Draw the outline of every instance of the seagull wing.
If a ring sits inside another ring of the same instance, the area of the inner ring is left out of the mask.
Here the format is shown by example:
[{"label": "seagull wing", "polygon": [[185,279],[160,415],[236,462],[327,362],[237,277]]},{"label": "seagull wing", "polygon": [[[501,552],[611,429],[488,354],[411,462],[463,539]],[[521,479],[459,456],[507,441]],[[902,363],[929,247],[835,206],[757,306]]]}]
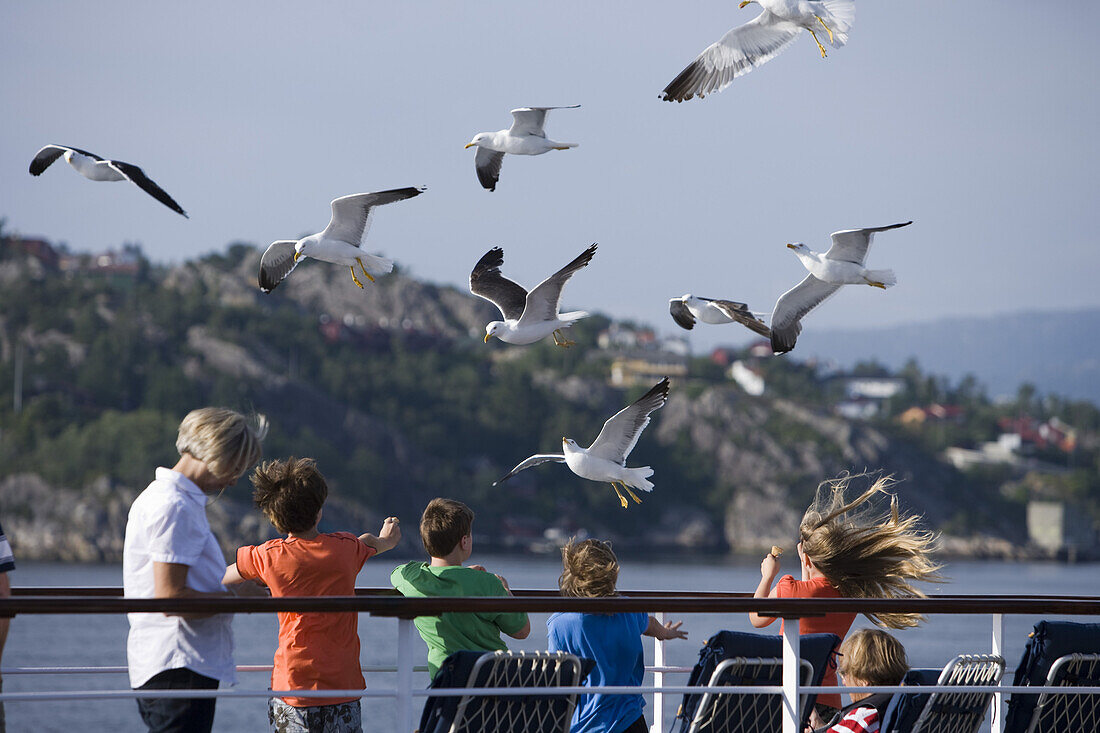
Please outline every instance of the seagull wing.
[{"label": "seagull wing", "polygon": [[510,135],[520,136],[527,135],[545,138],[544,124],[548,111],[554,109],[562,109],[577,108],[581,105],[570,105],[572,106],[519,108],[511,111],[514,121],[509,131]]},{"label": "seagull wing", "polygon": [[793,349],[801,328],[800,320],[811,310],[840,289],[842,285],[827,283],[809,273],[799,284],[782,295],[778,300],[773,311],[771,322],[771,339],[773,352],[780,355]]},{"label": "seagull wing", "polygon": [[280,240],[272,243],[261,257],[258,281],[261,291],[267,293],[271,291],[294,270],[298,263],[294,258],[296,241],[290,240]]},{"label": "seagull wing", "polygon": [[749,310],[746,304],[725,300],[710,300],[711,305],[719,310],[729,318],[743,325],[765,338],[771,338],[773,332]]},{"label": "seagull wing", "polygon": [[665,377],[642,397],[606,421],[599,435],[587,450],[588,455],[606,459],[624,466],[627,457],[636,444],[642,432],[650,421],[650,414],[665,404],[669,391],[669,379]]},{"label": "seagull wing", "polygon": [[124,176],[154,198],[177,213],[189,218],[187,214],[176,201],[145,174],[140,167],[125,162],[112,160],[106,162],[110,167]]},{"label": "seagull wing", "polygon": [[526,459],[515,467],[506,475],[491,485],[496,486],[506,481],[518,473],[530,467],[551,461],[561,463],[565,463],[565,456],[561,454],[536,454]]},{"label": "seagull wing", "polygon": [[424,191],[426,187],[407,187],[377,192],[354,194],[338,198],[331,202],[332,216],[328,225],[321,234],[322,238],[342,241],[358,248],[367,234],[374,207],[403,200],[417,196]]},{"label": "seagull wing", "polygon": [[695,324],[695,320],[694,316],[681,298],[674,298],[669,300],[669,307],[670,313],[673,319],[678,325],[687,330],[692,330]]},{"label": "seagull wing", "polygon": [[494,191],[498,181],[503,160],[505,153],[484,148],[478,146],[475,156],[475,167],[479,182],[487,190]]},{"label": "seagull wing", "polygon": [[55,161],[65,153],[69,148],[50,144],[40,149],[32,160],[29,167],[29,172],[31,175],[38,176]]},{"label": "seagull wing", "polygon": [[574,273],[588,264],[596,252],[597,244],[593,243],[590,247],[561,269],[544,280],[527,294],[523,315],[520,323],[549,321],[556,320],[558,316],[562,290],[564,286]]},{"label": "seagull wing", "polygon": [[803,29],[794,23],[782,19],[765,10],[751,21],[728,32],[717,42],[708,47],[663,90],[662,99],[666,101],[685,101],[697,95],[701,98],[707,94],[720,91],[725,88],[736,78],[763,64],[781,52],[795,40]]},{"label": "seagull wing", "polygon": [[875,233],[908,226],[912,221],[876,228],[867,228],[837,231],[831,235],[832,245],[825,255],[828,259],[851,262],[862,266],[873,239]]},{"label": "seagull wing", "polygon": [[491,302],[499,309],[506,320],[518,321],[523,314],[527,299],[527,291],[520,285],[502,276],[499,268],[503,263],[503,250],[499,246],[488,251],[476,264],[470,275],[470,289],[473,294]]}]

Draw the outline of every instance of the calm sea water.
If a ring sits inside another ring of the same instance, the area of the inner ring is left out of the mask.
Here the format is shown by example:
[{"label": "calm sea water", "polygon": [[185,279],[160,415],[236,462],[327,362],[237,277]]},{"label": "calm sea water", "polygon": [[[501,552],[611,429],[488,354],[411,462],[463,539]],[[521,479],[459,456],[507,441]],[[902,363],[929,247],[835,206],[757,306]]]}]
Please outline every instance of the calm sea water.
[{"label": "calm sea water", "polygon": [[[120,615],[54,616],[21,616],[14,619],[3,659],[3,667],[125,665],[126,616]],[[1066,565],[1045,563],[953,562],[945,570],[951,582],[926,588],[928,593],[1100,595],[1100,564]],[[623,566],[619,586],[624,589],[752,591],[759,580],[758,560],[654,562],[620,557]],[[126,731],[142,729],[134,701],[86,701],[6,704],[8,731]],[[914,666],[941,667],[956,654],[989,652],[992,626],[988,616],[936,616],[919,628],[897,632]],[[14,586],[121,586],[122,567],[21,563],[11,577]],[[474,556],[471,560],[505,576],[514,588],[556,589],[561,563],[555,558]],[[276,643],[277,625],[275,614],[241,614],[234,619],[237,664],[270,664]],[[719,629],[752,631],[745,615],[697,614],[683,618],[690,640],[667,644],[671,665],[692,666],[702,643]],[[7,674],[4,679],[4,691],[127,689],[126,675],[35,676]],[[360,615],[363,665],[393,664],[396,659],[396,621]],[[214,729],[221,732],[267,731],[265,700],[219,700]],[[1019,660],[1029,630],[1039,617],[1010,616],[1006,621],[1007,655],[1010,668]],[[392,703],[387,700],[363,700],[365,730],[393,730]],[[397,562],[382,558],[367,562],[356,583],[366,587],[389,586],[389,573]],[[546,648],[545,615],[532,615],[532,635],[522,642],[511,641],[512,648],[533,650]],[[242,689],[264,689],[268,684],[267,673],[241,674]],[[367,687],[391,687],[391,675],[367,675]],[[420,675],[414,684],[427,685],[426,675]],[[860,616],[855,627],[871,625]]]}]

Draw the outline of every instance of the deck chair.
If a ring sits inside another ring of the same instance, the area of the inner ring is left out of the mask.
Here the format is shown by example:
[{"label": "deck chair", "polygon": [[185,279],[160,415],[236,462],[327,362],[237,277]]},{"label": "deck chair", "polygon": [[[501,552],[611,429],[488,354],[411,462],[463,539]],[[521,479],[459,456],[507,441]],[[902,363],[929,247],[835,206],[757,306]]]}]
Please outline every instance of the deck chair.
[{"label": "deck chair", "polygon": [[[700,653],[700,659],[689,677],[688,686],[700,686],[701,692],[685,694],[673,727],[674,733],[768,733],[781,729],[782,698],[775,694],[722,694],[710,689],[725,686],[779,686],[782,680],[782,641],[780,636],[728,631],[722,631],[710,638]],[[841,639],[833,634],[810,634],[800,637],[800,680],[803,685],[819,685],[824,676],[827,664],[835,664],[833,658]],[[800,696],[801,724],[805,726],[817,695],[805,694]]]},{"label": "deck chair", "polygon": [[[419,728],[420,733],[510,733],[517,731],[536,733],[568,733],[577,697],[574,693],[562,695],[485,696],[469,695],[458,697],[429,697],[426,701]],[[541,687],[579,686],[595,663],[563,652],[460,651],[451,655],[445,660],[432,684],[434,688]]]},{"label": "deck chair", "polygon": [[[1031,633],[1013,680],[1013,686],[1100,686],[1100,624],[1040,621]],[[1034,733],[1055,731],[1059,733],[1092,732],[1100,730],[1100,695],[1060,695],[1056,693],[1013,694],[1009,701],[1005,729],[1006,733]]]},{"label": "deck chair", "polygon": [[[882,733],[976,733],[989,710],[993,690],[976,692],[963,692],[905,693],[895,694],[883,715],[881,725]],[[912,670],[902,682],[907,685],[935,684],[941,686],[994,686],[999,683],[1005,668],[1005,659],[994,655],[959,655],[953,659],[934,677],[926,670]]]},{"label": "deck chair", "polygon": [[[704,693],[689,727],[689,733],[736,733],[755,731],[765,732],[782,730],[782,709],[780,697],[774,694],[721,694],[709,691]],[[720,662],[706,687],[772,685],[781,684],[783,659],[779,658],[749,658],[738,657]],[[806,659],[800,659],[800,685],[810,685],[814,668]],[[799,710],[808,710],[807,701],[809,694],[802,694],[799,700]]]},{"label": "deck chair", "polygon": [[[1100,695],[1068,695],[1044,692],[1038,698],[1027,733],[1091,733],[1100,730]],[[1100,654],[1071,654],[1058,658],[1051,667],[1046,686],[1070,687],[1100,687]]]}]

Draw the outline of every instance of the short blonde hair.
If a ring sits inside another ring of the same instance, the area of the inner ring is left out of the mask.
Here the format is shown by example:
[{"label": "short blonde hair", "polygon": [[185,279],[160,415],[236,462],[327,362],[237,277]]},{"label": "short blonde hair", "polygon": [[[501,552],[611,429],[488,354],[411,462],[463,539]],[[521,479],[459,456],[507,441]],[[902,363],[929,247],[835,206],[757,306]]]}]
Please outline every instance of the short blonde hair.
[{"label": "short blonde hair", "polygon": [[864,682],[868,686],[900,684],[909,668],[907,657],[904,647],[895,637],[880,629],[861,629],[847,636],[840,648],[841,660],[838,670],[847,682],[854,679]]},{"label": "short blonde hair", "polygon": [[237,412],[224,408],[206,407],[189,412],[180,424],[176,445],[179,455],[187,454],[206,464],[212,473],[223,479],[239,477],[251,466],[258,462],[262,454],[261,443],[269,427],[264,415],[255,415],[255,424],[250,424],[249,419]]},{"label": "short blonde hair", "polygon": [[576,597],[606,597],[616,595],[616,585],[620,567],[610,543],[594,539],[577,542],[574,537],[562,550],[563,571],[559,579],[559,587],[562,595]]}]

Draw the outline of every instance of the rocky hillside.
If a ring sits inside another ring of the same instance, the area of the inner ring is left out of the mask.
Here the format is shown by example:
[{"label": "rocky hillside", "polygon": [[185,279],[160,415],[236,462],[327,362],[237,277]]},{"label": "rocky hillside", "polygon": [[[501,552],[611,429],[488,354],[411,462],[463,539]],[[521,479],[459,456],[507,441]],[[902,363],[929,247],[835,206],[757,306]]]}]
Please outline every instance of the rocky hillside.
[{"label": "rocky hillside", "polygon": [[[466,293],[394,274],[359,290],[341,270],[308,262],[270,296],[255,288],[259,251],[235,244],[224,253],[164,269],[143,264],[132,272],[63,271],[9,249],[0,252],[0,384],[22,383],[20,410],[7,395],[0,404],[0,517],[21,558],[118,562],[127,508],[158,465],[172,465],[175,426],[188,410],[208,403],[265,413],[272,421],[266,456],[312,455],[328,477],[333,498],[325,512],[328,529],[374,530],[380,517],[394,513],[412,523],[431,496],[448,495],[467,501],[477,510],[479,541],[503,548],[538,548],[548,530],[613,538],[624,551],[667,550],[722,552],[791,544],[799,517],[818,482],[845,470],[882,469],[898,476],[903,503],[949,534],[956,551],[1007,552],[1023,535],[1022,512],[987,484],[968,480],[922,448],[886,429],[833,417],[823,401],[787,393],[748,397],[701,361],[680,381],[631,456],[631,464],[654,466],[656,489],[641,505],[622,510],[610,488],[578,479],[558,465],[539,466],[494,489],[490,484],[530,453],[557,449],[563,434],[590,442],[605,419],[641,393],[607,386],[611,356],[595,344],[609,320],[595,315],[573,329],[578,346],[565,352],[545,343],[527,348],[481,343],[485,323],[495,317],[494,308]],[[250,506],[244,480],[210,507],[212,525],[227,548],[269,537],[272,531]],[[796,369],[794,361],[774,360],[769,370]]]}]

